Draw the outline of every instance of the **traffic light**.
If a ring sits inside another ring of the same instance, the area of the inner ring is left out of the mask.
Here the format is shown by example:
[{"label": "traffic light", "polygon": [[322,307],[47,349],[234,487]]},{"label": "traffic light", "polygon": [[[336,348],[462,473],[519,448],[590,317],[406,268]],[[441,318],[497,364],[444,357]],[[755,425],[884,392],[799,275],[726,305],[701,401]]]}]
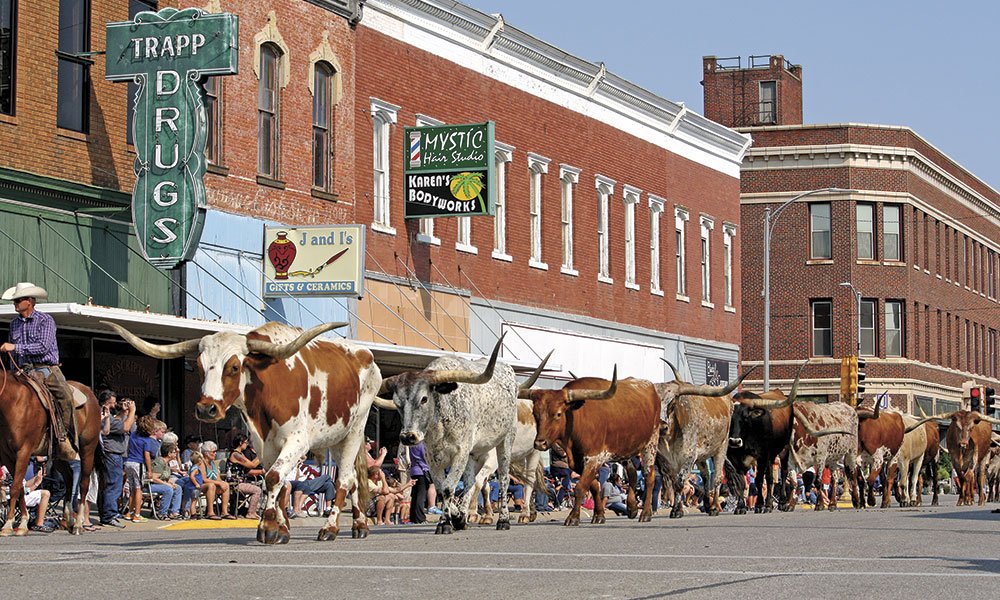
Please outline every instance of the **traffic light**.
[{"label": "traffic light", "polygon": [[841,363],[840,390],[841,400],[848,403],[851,396],[849,384],[851,369],[851,357],[843,357]]},{"label": "traffic light", "polygon": [[854,356],[848,357],[847,391],[847,402],[853,406],[857,406],[858,380],[858,357]]},{"label": "traffic light", "polygon": [[974,412],[980,411],[981,393],[982,387],[976,386],[971,388],[970,393],[970,410]]},{"label": "traffic light", "polygon": [[984,387],[983,390],[983,397],[985,413],[988,416],[993,416],[994,404],[994,398],[995,390],[990,387]]},{"label": "traffic light", "polygon": [[866,375],[865,371],[866,365],[866,359],[857,356],[856,361],[855,373],[856,379],[856,394],[859,396],[865,392],[865,387],[864,382]]}]

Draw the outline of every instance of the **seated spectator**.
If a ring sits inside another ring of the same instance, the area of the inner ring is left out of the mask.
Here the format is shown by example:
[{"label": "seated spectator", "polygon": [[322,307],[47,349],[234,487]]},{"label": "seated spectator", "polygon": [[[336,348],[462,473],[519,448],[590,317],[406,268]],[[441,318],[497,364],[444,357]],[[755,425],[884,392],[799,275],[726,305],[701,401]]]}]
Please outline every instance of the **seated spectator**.
[{"label": "seated spectator", "polygon": [[203,440],[201,436],[192,434],[185,437],[185,448],[181,453],[180,458],[181,464],[188,465],[192,464],[191,457],[192,453],[199,451],[199,447]]},{"label": "seated spectator", "polygon": [[381,467],[387,454],[387,448],[383,446],[379,451],[377,457],[373,457],[372,453],[375,443],[371,438],[367,438],[365,447],[367,456],[367,467],[369,468],[374,467]]},{"label": "seated spectator", "polygon": [[[508,495],[512,496],[514,500],[514,512],[521,512],[524,507],[524,485],[519,479],[511,474],[508,486]],[[494,474],[489,481],[490,495],[490,501],[495,510],[499,510],[500,506],[499,489],[499,484]],[[506,503],[508,499],[504,498],[502,502]]]},{"label": "seated spectator", "polygon": [[605,500],[605,508],[613,511],[619,516],[627,515],[628,511],[625,502],[625,495],[621,487],[621,476],[617,473],[611,473],[608,479],[602,486],[601,493]]},{"label": "seated spectator", "polygon": [[160,502],[158,514],[161,520],[179,518],[183,492],[183,488],[171,479],[171,472],[166,457],[177,449],[171,444],[165,444],[161,447],[160,456],[153,460],[149,473],[150,477],[150,492],[160,495]]},{"label": "seated spectator", "polygon": [[55,528],[45,522],[45,514],[49,505],[50,495],[50,491],[39,488],[44,476],[44,467],[39,463],[33,461],[34,471],[29,478],[24,480],[24,489],[26,505],[29,510],[35,509],[36,513],[35,523],[28,529],[42,533],[51,533]]},{"label": "seated spectator", "polygon": [[195,518],[197,512],[194,506],[191,505],[192,501],[196,502],[202,491],[204,479],[204,459],[200,452],[195,451],[189,455],[191,466],[187,476],[182,481],[182,486],[184,490],[181,507],[183,518]]},{"label": "seated spectator", "polygon": [[[330,474],[322,473],[315,477],[304,479],[290,479],[289,483],[292,496],[292,518],[303,518],[309,516],[303,508],[307,496],[322,493],[324,497],[324,503],[323,516],[329,516],[332,511],[333,502],[336,497],[336,485]],[[298,465],[289,476],[297,474],[299,470]],[[300,465],[305,458],[300,461]]]},{"label": "seated spectator", "polygon": [[[217,460],[218,445],[211,441],[201,443],[201,450],[204,460],[204,478],[202,482],[207,502],[206,518],[212,520],[219,520],[223,519],[232,520],[236,518],[229,513],[230,485],[221,477]],[[221,515],[215,513],[215,508],[214,504],[217,497],[221,499]]]},{"label": "seated spectator", "polygon": [[258,507],[262,492],[261,488],[257,483],[252,483],[249,479],[256,479],[263,475],[264,471],[261,467],[259,458],[250,443],[248,437],[245,433],[239,432],[233,436],[233,445],[228,459],[230,470],[234,478],[236,491],[249,497],[247,519],[259,519]]},{"label": "seated spectator", "polygon": [[[396,514],[397,504],[402,498],[403,486],[390,484],[381,468],[372,466],[368,471],[368,485],[372,499],[370,507],[374,516],[376,526],[392,523],[392,515]],[[412,487],[416,482],[411,481],[406,484],[406,488]]]},{"label": "seated spectator", "polygon": [[[165,457],[167,465],[171,474],[170,481],[176,483],[182,483],[182,480],[186,477],[186,473],[182,465],[179,448],[175,444],[170,447],[170,453]],[[164,442],[164,446],[166,446],[167,442]]]}]

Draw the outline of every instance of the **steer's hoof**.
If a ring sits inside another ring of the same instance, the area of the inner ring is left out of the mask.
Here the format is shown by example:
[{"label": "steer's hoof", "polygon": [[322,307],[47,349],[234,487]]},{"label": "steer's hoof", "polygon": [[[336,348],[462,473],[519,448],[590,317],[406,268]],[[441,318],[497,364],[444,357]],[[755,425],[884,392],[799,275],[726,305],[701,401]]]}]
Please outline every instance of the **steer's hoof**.
[{"label": "steer's hoof", "polygon": [[678,508],[674,508],[676,509],[671,510],[669,517],[673,519],[680,518],[684,516],[684,512],[683,509]]},{"label": "steer's hoof", "polygon": [[527,513],[522,512],[518,519],[518,523],[525,524],[523,523],[528,523],[532,521],[534,515],[530,515]]},{"label": "steer's hoof", "polygon": [[594,524],[605,524],[606,520],[604,515],[600,515],[594,514],[591,523]]},{"label": "steer's hoof", "polygon": [[453,529],[452,525],[443,519],[438,522],[435,532],[435,534],[453,534]]},{"label": "steer's hoof", "polygon": [[290,534],[288,529],[286,525],[280,525],[277,532],[276,541],[277,544],[285,544],[289,543],[290,539]]},{"label": "steer's hoof", "polygon": [[0,537],[8,537],[14,534],[13,529],[0,529]]},{"label": "steer's hoof", "polygon": [[352,525],[352,539],[364,539],[368,537],[370,531],[366,523],[356,523]]},{"label": "steer's hoof", "polygon": [[260,543],[271,545],[277,543],[278,533],[277,526],[272,528],[258,528],[257,539]]},{"label": "steer's hoof", "polygon": [[497,521],[496,529],[499,531],[506,531],[510,530],[510,524],[509,520],[501,519]]},{"label": "steer's hoof", "polygon": [[640,514],[638,518],[638,522],[642,523],[643,522],[650,522],[653,514],[644,512]]},{"label": "steer's hoof", "polygon": [[742,515],[747,514],[748,511],[746,507],[738,507],[734,509],[734,515]]},{"label": "steer's hoof", "polygon": [[833,502],[829,503],[831,504],[827,507],[827,510],[832,512],[833,511],[837,510],[837,505],[835,501]]},{"label": "steer's hoof", "polygon": [[459,531],[467,529],[467,523],[466,518],[464,514],[459,514],[451,518],[451,522],[454,529]]},{"label": "steer's hoof", "polygon": [[754,507],[754,514],[761,514],[765,512],[764,508],[758,505]]},{"label": "steer's hoof", "polygon": [[14,531],[14,535],[15,537],[19,537],[26,536],[28,532],[28,527],[23,527],[25,528],[19,528]]},{"label": "steer's hoof", "polygon": [[708,511],[707,512],[708,516],[719,516],[720,512],[719,510],[713,508]]},{"label": "steer's hoof", "polygon": [[[331,541],[335,540],[339,533],[339,529],[334,527],[325,527],[320,529],[317,536],[317,541]],[[352,536],[353,538],[353,531]]]},{"label": "steer's hoof", "polygon": [[479,515],[477,514],[473,514],[468,517],[468,521],[470,524],[479,522]]},{"label": "steer's hoof", "polygon": [[480,525],[484,525],[488,526],[493,524],[493,518],[491,517],[484,516],[479,521]]},{"label": "steer's hoof", "polygon": [[567,517],[564,523],[565,526],[578,526],[580,525],[580,521],[578,517]]}]

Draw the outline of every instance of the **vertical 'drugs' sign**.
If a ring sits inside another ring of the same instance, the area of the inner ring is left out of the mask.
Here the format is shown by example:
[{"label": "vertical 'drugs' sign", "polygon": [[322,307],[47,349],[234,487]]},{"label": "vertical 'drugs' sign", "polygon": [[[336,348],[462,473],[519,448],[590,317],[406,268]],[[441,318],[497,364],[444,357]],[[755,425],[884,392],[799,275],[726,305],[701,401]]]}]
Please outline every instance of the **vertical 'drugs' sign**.
[{"label": "vertical 'drugs' sign", "polygon": [[229,75],[238,73],[238,17],[231,14],[207,14],[200,9],[166,8],[158,12],[140,12],[132,21],[107,23],[106,79],[113,81],[134,81],[138,86],[133,125],[136,156],[134,167],[136,178],[132,203],[133,222],[137,239],[146,259],[157,268],[171,269],[190,259],[196,251],[204,223],[206,202],[204,181],[206,144],[208,128],[201,78],[211,75]]}]

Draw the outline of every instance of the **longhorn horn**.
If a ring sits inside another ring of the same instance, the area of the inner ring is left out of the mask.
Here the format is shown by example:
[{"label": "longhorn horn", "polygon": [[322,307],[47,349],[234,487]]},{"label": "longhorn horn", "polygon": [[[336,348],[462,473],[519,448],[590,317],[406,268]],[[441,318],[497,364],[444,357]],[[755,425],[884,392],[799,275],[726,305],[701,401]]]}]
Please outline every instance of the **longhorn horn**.
[{"label": "longhorn horn", "polygon": [[752,408],[777,409],[784,408],[793,404],[796,398],[801,374],[805,367],[809,362],[807,359],[799,368],[792,385],[790,395],[784,399],[774,400],[759,398],[741,399],[738,401]]},{"label": "longhorn horn", "polygon": [[1000,420],[997,419],[983,414],[980,414],[980,419],[989,423],[994,424],[1000,425]]},{"label": "longhorn horn", "polygon": [[169,359],[197,353],[201,338],[197,338],[172,344],[163,345],[153,344],[144,340],[133,334],[125,328],[115,323],[103,320],[99,322],[112,328],[124,339],[139,351],[154,358]]},{"label": "longhorn horn", "polygon": [[676,367],[670,361],[665,358],[661,357],[661,360],[667,364],[673,372],[675,380],[679,382],[682,381],[680,374]]},{"label": "longhorn horn", "polygon": [[922,418],[923,417],[927,417],[926,413],[923,409],[919,402],[915,400],[915,403],[919,412]]},{"label": "longhorn horn", "polygon": [[284,360],[292,356],[317,336],[330,330],[347,326],[347,322],[331,322],[315,326],[299,335],[295,340],[284,344],[278,344],[262,340],[247,339],[248,352],[258,353],[267,355],[277,360]]},{"label": "longhorn horn", "polygon": [[923,417],[919,419],[913,424],[907,427],[905,431],[907,433],[915,429],[924,423],[928,421],[942,419],[951,419],[955,414],[955,412],[950,412],[948,413],[941,413]]},{"label": "longhorn horn", "polygon": [[393,394],[395,393],[395,384],[397,376],[394,376],[386,378],[382,380],[380,388],[376,395],[380,397]]},{"label": "longhorn horn", "polygon": [[567,390],[566,403],[575,401],[596,400],[603,400],[611,398],[615,395],[617,387],[617,365],[615,365],[610,386],[607,390]]},{"label": "longhorn horn", "polygon": [[856,433],[841,429],[814,430],[810,425],[808,421],[798,408],[798,407],[793,404],[793,411],[795,416],[806,431],[811,436],[817,438],[829,435],[837,434],[852,435],[856,435]]},{"label": "longhorn horn", "polygon": [[746,371],[735,381],[724,387],[719,387],[707,385],[698,386],[681,381],[678,383],[677,396],[684,395],[696,395],[714,397],[724,396],[730,393],[738,387],[747,376],[756,368],[754,366]]},{"label": "longhorn horn", "polygon": [[478,373],[470,370],[454,369],[434,371],[429,371],[429,384],[434,385],[444,383],[456,383],[483,384],[489,381],[492,377],[498,354],[503,342],[504,337],[506,333],[502,334],[494,348],[488,363],[482,373]]},{"label": "longhorn horn", "polygon": [[578,378],[572,371],[568,370],[567,371],[568,373],[572,379],[578,379]]},{"label": "longhorn horn", "polygon": [[373,403],[377,408],[385,410],[398,410],[398,409],[393,401],[376,396]]},{"label": "longhorn horn", "polygon": [[534,385],[548,360],[554,351],[554,349],[549,352],[529,378],[519,386],[519,392],[522,390],[529,390]]}]

